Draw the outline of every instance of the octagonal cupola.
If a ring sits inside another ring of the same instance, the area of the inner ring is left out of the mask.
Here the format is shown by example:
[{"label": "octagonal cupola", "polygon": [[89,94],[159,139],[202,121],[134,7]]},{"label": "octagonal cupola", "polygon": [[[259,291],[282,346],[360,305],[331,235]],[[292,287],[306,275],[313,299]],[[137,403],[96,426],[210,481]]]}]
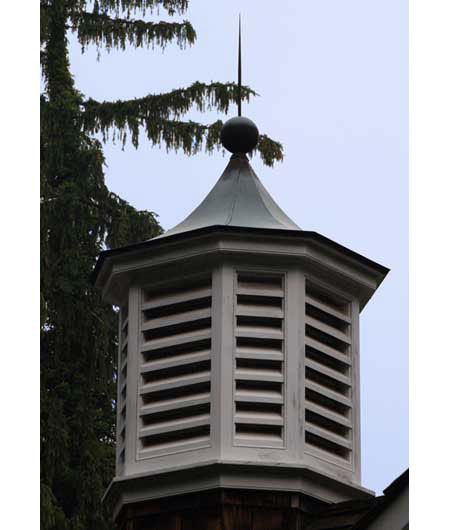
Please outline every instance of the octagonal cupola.
[{"label": "octagonal cupola", "polygon": [[258,136],[255,124],[238,116],[224,125],[223,143],[233,153],[226,169],[207,197],[183,222],[159,237],[133,246],[102,252],[94,275],[105,300],[120,307],[117,416],[117,474],[107,494],[118,506],[130,502],[206,489],[228,487],[246,489],[296,491],[328,503],[370,495],[360,484],[359,315],[387,273],[386,268],[314,232],[301,230],[277,205],[251,168],[246,153],[255,147]]}]

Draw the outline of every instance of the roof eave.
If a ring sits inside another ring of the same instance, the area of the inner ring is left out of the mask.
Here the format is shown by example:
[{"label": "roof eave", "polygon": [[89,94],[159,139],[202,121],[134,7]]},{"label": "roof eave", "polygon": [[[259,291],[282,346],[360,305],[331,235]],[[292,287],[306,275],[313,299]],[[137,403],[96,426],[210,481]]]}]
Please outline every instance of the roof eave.
[{"label": "roof eave", "polygon": [[92,274],[92,282],[99,287],[99,280],[101,273],[106,265],[110,260],[118,257],[122,257],[127,254],[137,254],[155,248],[160,248],[168,244],[181,241],[195,237],[219,232],[222,233],[262,234],[307,240],[315,242],[328,247],[345,255],[380,274],[383,280],[390,270],[388,268],[342,245],[314,231],[262,228],[239,227],[226,225],[214,225],[186,232],[170,235],[164,238],[152,239],[139,243],[101,252],[98,259]]}]

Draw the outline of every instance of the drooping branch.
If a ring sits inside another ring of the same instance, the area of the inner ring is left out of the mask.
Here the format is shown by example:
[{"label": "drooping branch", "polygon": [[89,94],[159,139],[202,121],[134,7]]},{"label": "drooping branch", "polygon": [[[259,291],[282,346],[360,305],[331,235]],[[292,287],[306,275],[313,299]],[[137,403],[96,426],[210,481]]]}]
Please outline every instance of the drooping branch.
[{"label": "drooping branch", "polygon": [[204,149],[207,152],[212,152],[215,147],[218,148],[220,141],[220,131],[223,124],[220,120],[210,125],[206,125],[191,121],[186,122],[170,120],[160,120],[162,121],[147,123],[145,128],[147,137],[153,146],[165,144],[167,150],[172,150],[177,151],[181,149],[187,155],[195,154]]},{"label": "drooping branch", "polygon": [[210,152],[217,143],[220,133],[221,121],[209,126],[191,121],[164,120],[164,119],[155,120],[144,117],[136,117],[133,121],[132,126],[126,121],[121,122],[114,120],[107,125],[99,121],[96,125],[89,128],[88,132],[101,134],[104,142],[111,140],[114,142],[118,139],[124,146],[130,133],[131,135],[133,144],[137,149],[139,132],[141,127],[153,147],[165,144],[167,151],[172,150],[177,151],[182,149],[185,154],[190,155],[197,153],[204,147]]},{"label": "drooping branch", "polygon": [[[100,102],[90,99],[84,103],[84,125],[87,130],[101,130],[115,128],[121,130],[127,127],[132,133],[132,141],[134,145],[138,146],[138,130],[143,121],[148,122],[156,120],[171,120],[178,119],[192,109],[203,111],[215,109],[220,112],[228,113],[230,103],[236,103],[238,96],[238,86],[234,83],[214,83],[208,84],[196,82],[188,87],[174,90],[167,93],[146,96],[142,98],[124,101],[119,100],[114,102]],[[255,92],[247,87],[243,87],[241,96],[248,101]]]},{"label": "drooping branch", "polygon": [[162,8],[170,15],[179,14],[183,14],[188,9],[189,0],[97,0],[100,9],[105,10],[105,9],[110,10],[118,14],[122,12],[130,13],[140,11],[143,15],[147,10],[151,13]]},{"label": "drooping branch", "polygon": [[283,148],[282,144],[270,138],[267,135],[263,134],[259,136],[259,141],[256,149],[259,153],[265,165],[273,167],[275,161],[279,162],[283,161]]},{"label": "drooping branch", "polygon": [[[110,139],[110,129],[113,129],[113,141],[118,139],[125,145],[127,133],[131,132],[132,136],[138,135],[140,127],[142,127],[152,147],[164,145],[168,151],[172,150],[176,152],[182,150],[185,155],[192,155],[204,150],[210,153],[214,150],[221,150],[220,133],[224,122],[220,120],[208,125],[203,124],[192,121],[165,120],[163,119],[157,120],[141,117],[138,121],[137,130],[131,130],[125,125],[120,128],[107,127],[91,129],[95,133],[102,133],[104,142]],[[283,149],[280,143],[272,140],[265,135],[261,135],[260,140],[256,149],[260,154],[263,161],[266,165],[272,167],[275,161],[281,161],[283,157]]]},{"label": "drooping branch", "polygon": [[182,48],[194,43],[196,38],[195,30],[189,21],[177,22],[149,22],[124,18],[112,18],[104,13],[89,13],[84,11],[80,13],[74,13],[70,16],[72,24],[72,28],[77,34],[78,39],[83,49],[89,44],[94,44],[98,47],[104,45],[108,51],[113,48],[125,50],[127,44],[136,47],[153,47],[158,46],[164,48],[168,43],[175,41]]},{"label": "drooping branch", "polygon": [[161,234],[162,230],[157,220],[158,215],[154,212],[137,210],[124,200],[112,192],[110,192],[105,202],[106,216],[105,222],[106,226],[106,233],[105,242],[107,248],[118,248],[125,241],[130,244],[139,242]]}]

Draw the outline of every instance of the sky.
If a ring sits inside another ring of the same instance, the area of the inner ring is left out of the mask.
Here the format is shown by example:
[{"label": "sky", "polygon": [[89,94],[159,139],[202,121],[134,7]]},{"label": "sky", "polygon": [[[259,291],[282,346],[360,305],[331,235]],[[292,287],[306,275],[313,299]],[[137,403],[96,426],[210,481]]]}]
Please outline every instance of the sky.
[{"label": "sky", "polygon": [[[284,144],[285,160],[268,169],[257,156],[250,163],[280,207],[303,229],[316,231],[392,269],[361,315],[361,358],[362,484],[379,493],[408,466],[408,1],[402,0],[284,0],[278,3],[266,0],[191,0],[189,10],[182,18],[190,19],[197,32],[197,44],[182,51],[174,44],[164,49],[102,52],[99,62],[93,45],[82,54],[79,45],[71,38],[70,59],[78,90],[99,101],[139,97],[183,87],[197,81],[236,81],[237,20],[241,12],[243,33],[243,83],[255,89],[259,96],[243,106],[243,114],[255,121],[259,130]],[[190,157],[150,146],[142,134],[139,149],[106,143],[105,152],[107,163],[105,170],[108,187],[137,208],[156,212],[165,230],[181,221],[200,203],[224,170],[228,157],[218,152]],[[193,112],[187,117],[209,123],[225,116],[213,112],[202,114]]]}]

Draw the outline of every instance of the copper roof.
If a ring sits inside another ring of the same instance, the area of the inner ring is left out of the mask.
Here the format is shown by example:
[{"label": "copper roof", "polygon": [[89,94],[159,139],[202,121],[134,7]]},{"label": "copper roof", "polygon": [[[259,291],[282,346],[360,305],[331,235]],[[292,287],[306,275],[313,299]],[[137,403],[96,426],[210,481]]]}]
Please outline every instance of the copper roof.
[{"label": "copper roof", "polygon": [[246,228],[261,228],[291,230],[300,230],[297,224],[288,217],[276,203],[259,179],[252,168],[246,155],[242,154],[235,154],[231,158],[221,177],[203,201],[185,220],[155,239],[158,239],[211,226],[230,226]]}]

